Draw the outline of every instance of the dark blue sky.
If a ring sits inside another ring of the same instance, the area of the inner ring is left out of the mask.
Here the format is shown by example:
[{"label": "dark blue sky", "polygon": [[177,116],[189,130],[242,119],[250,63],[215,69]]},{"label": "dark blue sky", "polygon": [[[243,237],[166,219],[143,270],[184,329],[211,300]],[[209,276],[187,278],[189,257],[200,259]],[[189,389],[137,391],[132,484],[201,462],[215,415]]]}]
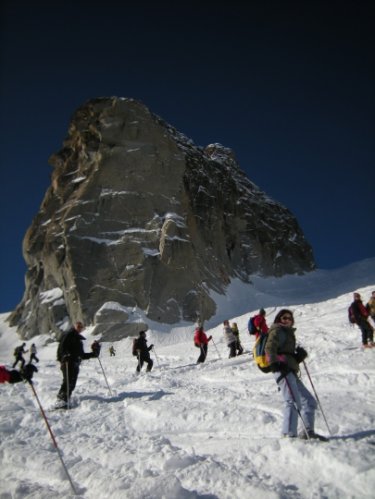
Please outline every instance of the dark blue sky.
[{"label": "dark blue sky", "polygon": [[60,148],[74,110],[90,98],[114,95],[139,99],[153,111],[202,146],[215,141],[232,148],[248,177],[272,197],[285,205],[294,213],[312,247],[318,268],[334,268],[375,255],[373,202],[375,195],[375,124],[374,1],[264,1],[208,3],[198,2],[128,1],[84,2],[77,1],[25,2],[5,0],[0,8],[0,88],[1,236],[1,282],[0,311],[10,311],[23,296],[25,267],[22,256],[22,239],[38,210],[50,181],[49,156]]}]

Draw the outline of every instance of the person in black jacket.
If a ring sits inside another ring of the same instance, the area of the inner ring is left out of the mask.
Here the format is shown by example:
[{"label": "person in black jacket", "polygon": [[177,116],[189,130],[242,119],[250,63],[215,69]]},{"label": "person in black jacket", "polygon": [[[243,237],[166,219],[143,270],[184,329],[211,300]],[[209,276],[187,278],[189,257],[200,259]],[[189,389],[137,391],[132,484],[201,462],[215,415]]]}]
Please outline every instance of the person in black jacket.
[{"label": "person in black jacket", "polygon": [[12,367],[15,368],[18,362],[21,362],[21,369],[23,369],[25,365],[25,360],[23,356],[23,354],[27,353],[29,351],[25,350],[26,343],[24,343],[20,346],[16,347],[15,352],[14,350],[15,361]]},{"label": "person in black jacket", "polygon": [[73,328],[61,339],[57,353],[57,359],[60,363],[60,367],[63,375],[63,380],[57,396],[58,401],[57,402],[56,407],[61,408],[68,408],[70,397],[75,387],[78,378],[80,362],[87,359],[97,357],[97,352],[84,353],[83,343],[84,337],[80,334],[84,328],[83,322],[77,322]]},{"label": "person in black jacket", "polygon": [[146,335],[145,331],[140,331],[138,338],[134,340],[134,345],[133,350],[136,354],[138,359],[138,364],[136,370],[139,374],[145,361],[147,363],[147,367],[146,372],[150,372],[153,366],[153,362],[150,356],[150,351],[153,347],[153,344],[147,347],[147,342]]}]

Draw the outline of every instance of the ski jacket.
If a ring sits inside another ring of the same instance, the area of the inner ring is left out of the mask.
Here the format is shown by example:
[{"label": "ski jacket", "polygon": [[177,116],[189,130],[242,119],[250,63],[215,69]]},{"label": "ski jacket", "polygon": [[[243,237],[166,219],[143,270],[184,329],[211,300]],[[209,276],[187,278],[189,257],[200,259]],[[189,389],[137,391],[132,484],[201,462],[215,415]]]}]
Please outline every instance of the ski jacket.
[{"label": "ski jacket", "polygon": [[136,348],[138,351],[139,349],[141,354],[147,352],[148,352],[152,349],[153,345],[148,346],[147,343],[147,339],[143,337],[140,337],[136,339]]},{"label": "ski jacket", "polygon": [[231,326],[231,329],[234,335],[237,340],[239,339],[239,330],[237,326]]},{"label": "ski jacket", "polygon": [[299,365],[294,355],[296,348],[295,328],[278,324],[273,324],[268,332],[268,337],[265,349],[267,358],[270,364],[277,362],[283,362],[291,371],[298,372],[299,370]]},{"label": "ski jacket", "polygon": [[356,323],[359,324],[365,320],[366,322],[369,315],[369,313],[365,306],[363,304],[361,300],[354,300],[351,305],[352,312],[354,316]]},{"label": "ski jacket", "polygon": [[267,323],[266,325],[266,320],[264,315],[259,314],[255,316],[253,320],[254,324],[258,331],[260,331],[264,333],[267,333],[269,330]]},{"label": "ski jacket", "polygon": [[25,351],[24,345],[19,345],[21,346],[16,347],[14,354],[17,357],[22,357],[23,354],[27,353],[26,349]]},{"label": "ski jacket", "polygon": [[196,328],[194,336],[194,343],[199,346],[208,344],[209,340],[203,329],[199,328]]},{"label": "ski jacket", "polygon": [[223,331],[225,340],[227,342],[227,346],[228,346],[237,340],[230,326],[225,326]]},{"label": "ski jacket", "polygon": [[83,342],[85,338],[81,335],[73,328],[61,339],[58,349],[57,357],[60,362],[64,362],[64,358],[68,358],[71,362],[79,362],[94,357],[93,353],[84,353]]}]

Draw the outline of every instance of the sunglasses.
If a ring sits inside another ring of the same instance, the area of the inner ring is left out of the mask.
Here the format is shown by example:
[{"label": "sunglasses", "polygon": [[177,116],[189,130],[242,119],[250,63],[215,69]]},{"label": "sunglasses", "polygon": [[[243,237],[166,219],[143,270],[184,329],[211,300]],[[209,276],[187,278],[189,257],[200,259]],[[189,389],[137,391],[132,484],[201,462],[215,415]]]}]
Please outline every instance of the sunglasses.
[{"label": "sunglasses", "polygon": [[291,316],[283,316],[279,319],[283,321],[290,320],[288,321],[293,321],[293,317]]}]

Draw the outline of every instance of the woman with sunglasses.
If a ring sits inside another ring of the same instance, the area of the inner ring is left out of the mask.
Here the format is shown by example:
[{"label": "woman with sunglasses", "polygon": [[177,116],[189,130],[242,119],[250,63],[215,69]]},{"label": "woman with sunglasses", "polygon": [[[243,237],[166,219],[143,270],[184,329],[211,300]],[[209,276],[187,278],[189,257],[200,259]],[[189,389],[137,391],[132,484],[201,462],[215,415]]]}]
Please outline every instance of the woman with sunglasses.
[{"label": "woman with sunglasses", "polygon": [[[314,425],[315,411],[317,407],[315,399],[302,382],[298,376],[299,370],[299,363],[303,361],[307,356],[306,351],[301,347],[296,347],[296,342],[293,313],[287,309],[283,309],[278,312],[268,333],[268,338],[265,350],[270,363],[271,370],[274,374],[275,378],[284,401],[283,421],[282,430],[283,435],[290,438],[297,437],[304,439],[313,439],[328,440],[314,432]],[[298,423],[298,411],[303,419],[304,427],[298,436],[297,430]]]}]

